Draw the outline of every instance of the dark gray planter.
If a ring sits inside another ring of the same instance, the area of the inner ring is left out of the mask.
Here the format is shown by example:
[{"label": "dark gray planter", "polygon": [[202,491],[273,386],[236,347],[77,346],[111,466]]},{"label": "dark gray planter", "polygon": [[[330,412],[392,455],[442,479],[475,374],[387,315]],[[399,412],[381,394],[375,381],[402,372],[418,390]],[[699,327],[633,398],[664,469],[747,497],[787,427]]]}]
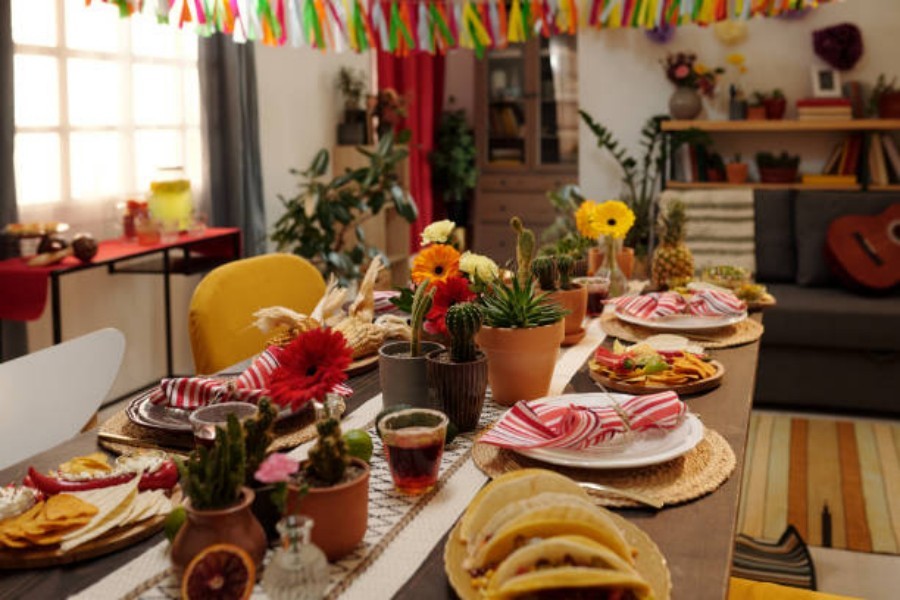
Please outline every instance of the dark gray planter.
[{"label": "dark gray planter", "polygon": [[442,349],[427,354],[427,365],[429,392],[437,409],[445,413],[453,424],[462,432],[474,430],[478,425],[484,402],[488,380],[487,357],[480,351],[476,360],[468,363],[449,363],[448,352]]},{"label": "dark gray planter", "polygon": [[380,380],[384,406],[388,407],[401,404],[405,404],[415,407],[436,408],[429,399],[425,355],[432,351],[445,349],[443,345],[435,342],[421,342],[421,355],[412,359],[409,355],[410,342],[403,341],[387,343],[379,349],[379,358]]}]

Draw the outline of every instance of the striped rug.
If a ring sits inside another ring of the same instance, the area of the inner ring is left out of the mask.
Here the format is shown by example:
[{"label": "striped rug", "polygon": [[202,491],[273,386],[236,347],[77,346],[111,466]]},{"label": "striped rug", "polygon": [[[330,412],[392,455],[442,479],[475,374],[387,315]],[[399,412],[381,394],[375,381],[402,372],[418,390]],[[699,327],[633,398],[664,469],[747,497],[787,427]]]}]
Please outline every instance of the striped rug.
[{"label": "striped rug", "polygon": [[808,544],[864,552],[900,554],[900,423],[888,421],[809,419],[755,412],[751,419],[738,520],[738,531],[752,537],[773,540],[778,539],[790,523]]}]

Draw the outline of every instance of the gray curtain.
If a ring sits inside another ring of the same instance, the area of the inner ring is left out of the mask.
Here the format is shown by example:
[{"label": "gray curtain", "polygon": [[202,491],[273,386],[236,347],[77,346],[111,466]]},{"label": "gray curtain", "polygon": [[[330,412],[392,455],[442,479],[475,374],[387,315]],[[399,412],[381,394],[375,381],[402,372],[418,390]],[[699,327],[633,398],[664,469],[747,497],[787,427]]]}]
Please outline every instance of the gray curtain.
[{"label": "gray curtain", "polygon": [[217,34],[200,40],[199,63],[201,97],[204,109],[204,126],[209,197],[204,200],[212,225],[241,227],[245,254],[249,256],[266,253],[266,226],[261,167],[255,61],[253,43],[236,44],[227,36]]},{"label": "gray curtain", "polygon": [[[16,195],[14,173],[14,100],[13,77],[13,48],[11,30],[11,3],[0,0],[0,230],[8,223],[17,222]],[[7,360],[26,353],[27,347],[25,324],[21,322],[3,321],[0,325],[0,361]],[[0,259],[6,258],[10,248],[7,244],[0,243]]]}]

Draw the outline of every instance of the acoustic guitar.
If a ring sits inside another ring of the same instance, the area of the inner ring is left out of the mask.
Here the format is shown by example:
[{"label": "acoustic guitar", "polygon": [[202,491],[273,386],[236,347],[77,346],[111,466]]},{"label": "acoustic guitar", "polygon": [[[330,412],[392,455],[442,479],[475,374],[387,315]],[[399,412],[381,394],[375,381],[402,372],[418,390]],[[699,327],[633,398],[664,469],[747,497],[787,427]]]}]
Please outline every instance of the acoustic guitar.
[{"label": "acoustic guitar", "polygon": [[900,284],[900,203],[892,205],[878,216],[850,215],[837,218],[830,224],[826,237],[826,254],[835,272],[843,279],[854,285],[871,291],[884,292]]}]

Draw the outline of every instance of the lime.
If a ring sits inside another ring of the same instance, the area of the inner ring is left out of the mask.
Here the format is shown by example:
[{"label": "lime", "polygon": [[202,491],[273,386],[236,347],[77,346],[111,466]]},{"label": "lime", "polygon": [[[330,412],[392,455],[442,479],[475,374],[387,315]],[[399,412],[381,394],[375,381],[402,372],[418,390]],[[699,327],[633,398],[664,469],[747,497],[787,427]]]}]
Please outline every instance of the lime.
[{"label": "lime", "polygon": [[452,422],[448,422],[444,445],[447,446],[452,443],[459,433],[458,427]]},{"label": "lime", "polygon": [[381,436],[381,432],[379,424],[384,417],[394,412],[409,409],[414,407],[406,404],[399,404],[393,406],[382,408],[384,409],[377,414],[375,421],[375,426],[379,436]]},{"label": "lime", "polygon": [[170,542],[173,541],[177,533],[183,524],[186,518],[186,511],[184,506],[177,506],[168,514],[164,522],[164,529],[165,535]]},{"label": "lime", "polygon": [[349,454],[362,460],[368,463],[372,457],[373,451],[373,442],[367,432],[359,429],[352,429],[343,434],[343,438],[347,446]]}]

